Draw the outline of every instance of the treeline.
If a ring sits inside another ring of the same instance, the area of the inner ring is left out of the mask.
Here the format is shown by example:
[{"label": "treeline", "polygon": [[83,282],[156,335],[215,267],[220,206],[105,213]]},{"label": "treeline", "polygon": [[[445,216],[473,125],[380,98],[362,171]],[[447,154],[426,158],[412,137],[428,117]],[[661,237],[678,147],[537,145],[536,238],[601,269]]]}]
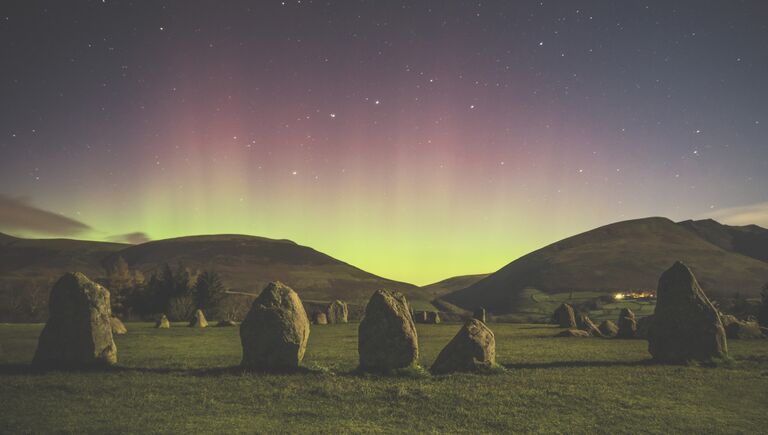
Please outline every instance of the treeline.
[{"label": "treeline", "polygon": [[116,261],[107,268],[107,277],[101,283],[110,290],[113,313],[127,319],[150,318],[164,312],[172,321],[188,320],[196,309],[202,309],[209,317],[224,319],[236,316],[232,306],[224,303],[227,298],[226,289],[219,274],[212,270],[194,272],[180,264],[173,268],[169,264],[165,264],[147,279],[138,271],[131,270],[123,258],[119,256]]}]

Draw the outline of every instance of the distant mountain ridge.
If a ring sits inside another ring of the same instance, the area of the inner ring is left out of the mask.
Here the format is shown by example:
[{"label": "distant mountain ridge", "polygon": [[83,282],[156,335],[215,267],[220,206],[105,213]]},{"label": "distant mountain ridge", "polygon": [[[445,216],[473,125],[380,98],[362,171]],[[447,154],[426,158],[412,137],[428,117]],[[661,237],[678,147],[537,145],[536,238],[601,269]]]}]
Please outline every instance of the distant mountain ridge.
[{"label": "distant mountain ridge", "polygon": [[[761,287],[768,281],[768,262],[762,260],[762,254],[768,247],[768,239],[762,238],[768,231],[757,226],[731,227],[712,221],[688,221],[677,223],[665,218],[646,218],[614,223],[567,238],[523,256],[483,279],[465,288],[445,295],[442,299],[465,309],[472,309],[482,306],[496,313],[514,313],[525,299],[534,294],[553,294],[567,292],[594,292],[606,294],[627,289],[655,289],[660,274],[678,260],[686,262],[696,274],[705,291],[713,296],[730,294],[737,292],[747,296],[758,296]],[[749,240],[747,235],[759,235]]]},{"label": "distant mountain ridge", "polygon": [[80,271],[94,278],[104,276],[106,267],[121,256],[132,269],[139,270],[147,276],[167,263],[173,267],[180,263],[191,270],[213,269],[220,273],[225,284],[237,292],[258,293],[270,281],[279,280],[296,289],[303,298],[317,300],[343,299],[352,302],[363,303],[376,289],[385,288],[399,290],[412,299],[426,303],[433,298],[428,293],[413,285],[376,276],[313,249],[288,240],[278,240],[261,237],[237,235],[212,235],[183,237],[153,241],[137,245],[60,239],[23,239],[0,234],[0,291],[25,281],[48,285],[66,271]]}]

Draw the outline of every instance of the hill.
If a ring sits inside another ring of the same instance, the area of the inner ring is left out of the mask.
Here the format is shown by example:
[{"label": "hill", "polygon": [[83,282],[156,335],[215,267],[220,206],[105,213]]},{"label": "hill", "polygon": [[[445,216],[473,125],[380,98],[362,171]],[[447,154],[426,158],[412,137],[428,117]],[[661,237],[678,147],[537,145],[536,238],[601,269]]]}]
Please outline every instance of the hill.
[{"label": "hill", "polygon": [[473,284],[488,276],[490,274],[476,274],[474,275],[469,275],[457,276],[445,279],[438,282],[422,286],[421,289],[426,292],[434,298],[468,287]]},{"label": "hill", "polygon": [[0,233],[0,283],[6,283],[19,280],[39,282],[43,281],[50,282],[66,271],[77,270],[91,276],[98,276],[103,274],[102,261],[113,253],[130,246],[126,244],[65,239],[27,239],[19,238]]},{"label": "hill", "polygon": [[696,234],[700,237],[721,248],[726,250],[735,252],[764,261],[768,261],[768,230],[757,225],[739,226],[730,226],[719,223],[711,219],[694,221],[692,220],[683,221],[678,224]]},{"label": "hill", "polygon": [[647,218],[610,224],[554,243],[520,258],[471,286],[443,296],[444,300],[466,309],[472,309],[481,306],[497,314],[521,312],[530,309],[530,305],[546,302],[552,304],[581,293],[598,296],[626,290],[655,289],[661,273],[678,260],[686,262],[692,269],[707,293],[713,296],[737,293],[756,297],[762,285],[768,282],[768,263],[721,247],[707,240],[685,226],[664,218]]},{"label": "hill", "polygon": [[359,303],[366,302],[374,290],[384,288],[397,289],[413,300],[430,300],[428,294],[414,285],[386,279],[369,273],[308,247],[300,245],[288,240],[278,240],[252,236],[234,235],[210,235],[185,237],[154,241],[129,247],[113,254],[110,259],[122,256],[131,268],[140,270],[146,275],[155,271],[165,264],[182,264],[191,270],[213,269],[220,273],[226,285],[233,290],[248,293],[258,293],[271,281],[280,280],[298,291],[302,298],[309,300],[328,300],[339,299]]},{"label": "hill", "polygon": [[308,247],[299,245],[289,240],[277,240],[254,236],[230,235],[193,236],[148,242],[138,245],[59,239],[32,240],[0,235],[0,293],[7,292],[22,285],[27,288],[36,286],[48,289],[54,280],[67,271],[80,271],[95,279],[105,276],[105,267],[120,257],[124,258],[131,269],[140,270],[147,277],[166,263],[174,267],[180,263],[192,271],[212,269],[220,273],[226,286],[235,291],[258,294],[271,280],[280,280],[297,290],[304,299],[326,301],[340,298],[354,303],[364,303],[376,289],[387,288],[400,290],[416,303],[427,304],[432,298],[428,292],[410,284],[389,280],[369,273]]}]

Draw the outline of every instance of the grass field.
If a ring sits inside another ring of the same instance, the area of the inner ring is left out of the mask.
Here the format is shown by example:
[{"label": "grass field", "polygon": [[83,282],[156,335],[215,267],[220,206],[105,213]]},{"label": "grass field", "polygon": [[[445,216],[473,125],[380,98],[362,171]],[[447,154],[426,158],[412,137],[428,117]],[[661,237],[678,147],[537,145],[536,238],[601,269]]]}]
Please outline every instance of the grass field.
[{"label": "grass field", "polygon": [[[507,368],[504,372],[482,375],[376,377],[353,374],[356,363],[356,324],[313,327],[305,362],[307,373],[277,375],[245,374],[237,369],[240,358],[238,328],[227,328],[155,330],[150,324],[129,324],[129,334],[117,338],[120,367],[106,372],[63,372],[33,373],[28,367],[42,325],[0,325],[0,433],[123,433],[350,432],[464,433],[514,432],[571,433],[764,433],[768,427],[768,340],[729,342],[733,361],[720,367],[649,365],[646,341],[552,338],[558,329],[540,325],[489,324],[496,334],[498,361]],[[422,365],[429,365],[460,324],[418,325]]]}]

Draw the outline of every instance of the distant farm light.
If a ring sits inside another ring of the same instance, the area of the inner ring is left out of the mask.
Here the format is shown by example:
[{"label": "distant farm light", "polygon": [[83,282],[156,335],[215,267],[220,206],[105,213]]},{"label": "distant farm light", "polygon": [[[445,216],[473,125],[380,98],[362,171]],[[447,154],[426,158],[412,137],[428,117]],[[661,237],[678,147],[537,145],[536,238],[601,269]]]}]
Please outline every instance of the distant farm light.
[{"label": "distant farm light", "polygon": [[625,298],[624,294],[622,293],[615,293],[613,296],[615,300],[621,300]]}]

